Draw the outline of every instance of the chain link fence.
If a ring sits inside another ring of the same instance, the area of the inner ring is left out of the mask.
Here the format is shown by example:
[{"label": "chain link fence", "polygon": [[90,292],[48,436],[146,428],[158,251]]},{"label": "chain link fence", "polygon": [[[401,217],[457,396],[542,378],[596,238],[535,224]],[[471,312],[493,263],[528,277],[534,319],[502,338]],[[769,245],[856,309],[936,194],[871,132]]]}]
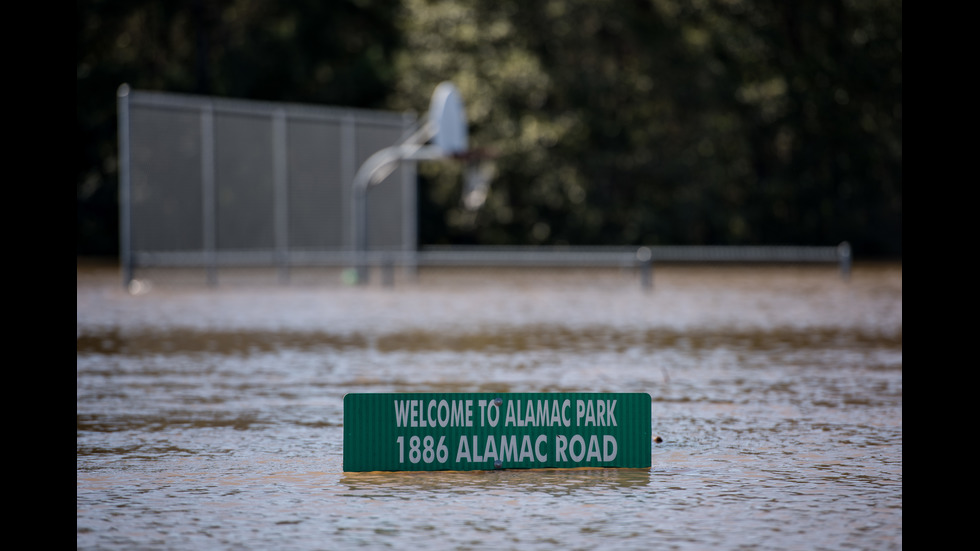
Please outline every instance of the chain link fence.
[{"label": "chain link fence", "polygon": [[[345,263],[355,253],[352,186],[357,168],[373,153],[400,141],[417,122],[414,114],[245,100],[134,90],[123,84],[118,93],[120,173],[120,257],[125,285],[133,279],[136,268],[159,266],[198,267],[206,269],[209,283],[216,283],[219,266],[274,266],[285,280],[291,266]],[[403,162],[382,186],[372,188],[368,214],[367,247],[368,252],[406,254],[417,248],[416,171],[414,162]]]}]

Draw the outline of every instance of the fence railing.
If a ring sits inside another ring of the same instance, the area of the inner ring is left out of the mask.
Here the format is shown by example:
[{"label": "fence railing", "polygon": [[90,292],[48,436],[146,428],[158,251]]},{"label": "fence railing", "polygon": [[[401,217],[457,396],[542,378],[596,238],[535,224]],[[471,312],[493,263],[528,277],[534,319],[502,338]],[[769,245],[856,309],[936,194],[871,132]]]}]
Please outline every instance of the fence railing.
[{"label": "fence railing", "polygon": [[349,268],[360,265],[379,271],[386,286],[394,282],[393,271],[398,268],[412,272],[420,267],[471,267],[608,268],[636,269],[640,272],[642,287],[651,288],[654,265],[662,263],[749,264],[836,264],[843,279],[849,279],[852,262],[851,247],[846,241],[836,246],[729,246],[549,247],[476,246],[472,247],[432,246],[415,251],[396,250],[344,251],[292,251],[282,255],[273,252],[223,251],[213,255],[180,253],[139,253],[135,264],[146,267],[226,268],[261,267],[279,267],[281,281],[287,281],[290,268],[326,267]]},{"label": "fence railing", "polygon": [[653,267],[655,263],[837,263],[843,279],[849,278],[852,263],[850,245],[845,242],[833,247],[781,246],[657,246],[596,248],[584,247],[514,247],[430,248],[421,250],[413,262],[422,266],[521,266],[544,267],[634,267],[640,270],[643,287],[652,287]]},{"label": "fence railing", "polygon": [[[118,91],[119,149],[120,260],[126,286],[137,268],[150,265],[205,266],[213,283],[217,267],[245,262],[287,267],[306,252],[329,255],[364,248],[355,242],[357,220],[351,215],[356,197],[352,190],[356,169],[375,152],[398,142],[417,124],[415,114],[132,90],[124,84]],[[364,245],[369,249],[415,250],[417,221],[415,163],[400,163],[386,185],[372,191],[371,218]]]}]

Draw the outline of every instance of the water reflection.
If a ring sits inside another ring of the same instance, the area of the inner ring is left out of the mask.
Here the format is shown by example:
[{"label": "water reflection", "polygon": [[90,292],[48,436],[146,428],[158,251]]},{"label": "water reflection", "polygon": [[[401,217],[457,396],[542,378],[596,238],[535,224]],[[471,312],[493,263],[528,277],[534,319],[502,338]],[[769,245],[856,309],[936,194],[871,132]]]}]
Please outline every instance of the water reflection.
[{"label": "water reflection", "polygon": [[340,480],[343,485],[360,497],[370,496],[372,492],[389,492],[418,491],[451,494],[469,494],[475,492],[497,491],[538,492],[558,497],[580,490],[610,490],[615,491],[631,487],[648,485],[650,481],[650,469],[511,469],[494,471],[436,472],[384,472],[344,473]]}]

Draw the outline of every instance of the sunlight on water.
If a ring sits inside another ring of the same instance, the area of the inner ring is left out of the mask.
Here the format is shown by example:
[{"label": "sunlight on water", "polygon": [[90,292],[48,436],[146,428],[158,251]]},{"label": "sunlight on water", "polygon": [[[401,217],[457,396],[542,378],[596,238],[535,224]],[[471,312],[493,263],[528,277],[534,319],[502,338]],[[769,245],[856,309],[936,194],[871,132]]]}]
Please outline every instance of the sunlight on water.
[{"label": "sunlight on water", "polygon": [[[139,294],[125,293],[116,274],[78,273],[76,331],[76,540],[78,549],[332,549],[424,546],[428,549],[900,549],[902,545],[902,291],[900,266],[856,266],[847,283],[825,268],[678,268],[658,270],[654,291],[643,292],[633,273],[423,273],[417,282],[359,289],[330,284],[196,286],[163,280],[147,281]],[[652,407],[651,468],[400,473],[343,473],[343,395],[352,392],[648,392]]]}]

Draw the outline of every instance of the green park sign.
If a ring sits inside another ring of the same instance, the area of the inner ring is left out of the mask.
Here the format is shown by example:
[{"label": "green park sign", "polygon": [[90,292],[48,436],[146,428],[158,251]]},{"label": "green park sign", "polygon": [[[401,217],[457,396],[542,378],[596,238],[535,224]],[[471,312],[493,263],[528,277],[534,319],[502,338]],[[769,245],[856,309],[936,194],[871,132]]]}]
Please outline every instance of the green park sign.
[{"label": "green park sign", "polygon": [[344,396],[343,470],[347,472],[370,471],[394,471],[481,470],[527,468],[572,468],[593,467],[646,468],[651,467],[651,398],[645,393],[353,393]]}]

